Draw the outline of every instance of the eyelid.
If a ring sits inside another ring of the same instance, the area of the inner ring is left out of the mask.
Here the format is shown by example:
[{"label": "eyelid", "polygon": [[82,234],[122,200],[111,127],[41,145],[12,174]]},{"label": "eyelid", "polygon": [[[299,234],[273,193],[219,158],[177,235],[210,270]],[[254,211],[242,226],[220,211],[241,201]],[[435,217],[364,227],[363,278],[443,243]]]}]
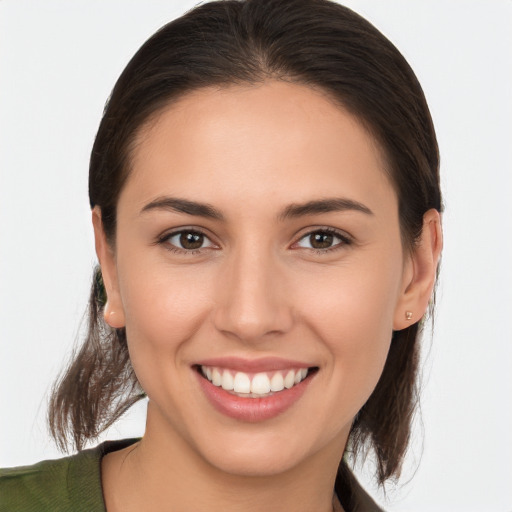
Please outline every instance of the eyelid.
[{"label": "eyelid", "polygon": [[[205,229],[194,226],[180,226],[163,232],[162,234],[158,236],[155,242],[156,245],[160,244],[161,245],[167,244],[167,249],[177,253],[190,254],[201,252],[205,250],[215,249],[219,249],[219,244],[214,241],[212,236]],[[211,245],[195,249],[185,249],[170,243],[169,240],[173,237],[183,233],[196,233],[202,235],[209,241]]]},{"label": "eyelid", "polygon": [[[334,250],[353,244],[354,240],[353,237],[344,231],[328,226],[316,226],[307,228],[307,231],[304,231],[296,237],[296,241],[291,246],[292,249],[301,248],[321,253],[325,253]],[[301,247],[297,247],[297,245],[300,241],[315,233],[327,233],[340,239],[341,242],[324,249]]]}]

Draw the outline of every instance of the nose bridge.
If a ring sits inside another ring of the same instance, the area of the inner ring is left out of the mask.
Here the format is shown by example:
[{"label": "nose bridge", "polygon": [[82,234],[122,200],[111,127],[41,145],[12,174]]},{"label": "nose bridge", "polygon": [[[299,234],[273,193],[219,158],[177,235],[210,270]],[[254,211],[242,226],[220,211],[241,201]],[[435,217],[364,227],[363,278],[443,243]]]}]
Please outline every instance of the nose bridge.
[{"label": "nose bridge", "polygon": [[247,242],[233,250],[224,263],[224,268],[220,275],[219,290],[222,290],[215,310],[215,321],[217,329],[227,334],[233,335],[245,342],[256,341],[268,334],[286,332],[291,326],[292,318],[290,306],[285,297],[285,283],[286,279],[281,265],[271,248],[256,243]]}]

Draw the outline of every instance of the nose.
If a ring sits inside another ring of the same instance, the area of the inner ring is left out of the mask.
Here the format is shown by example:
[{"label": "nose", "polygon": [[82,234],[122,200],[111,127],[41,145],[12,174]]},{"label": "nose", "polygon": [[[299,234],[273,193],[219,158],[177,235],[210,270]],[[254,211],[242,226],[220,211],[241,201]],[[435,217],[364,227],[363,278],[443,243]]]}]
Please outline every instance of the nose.
[{"label": "nose", "polygon": [[214,313],[214,326],[225,335],[246,343],[252,343],[269,339],[273,335],[283,334],[291,329],[293,322],[293,315],[290,298],[287,294],[285,271],[280,262],[268,252],[247,249],[238,251],[225,260],[223,269],[219,276],[217,301]]}]

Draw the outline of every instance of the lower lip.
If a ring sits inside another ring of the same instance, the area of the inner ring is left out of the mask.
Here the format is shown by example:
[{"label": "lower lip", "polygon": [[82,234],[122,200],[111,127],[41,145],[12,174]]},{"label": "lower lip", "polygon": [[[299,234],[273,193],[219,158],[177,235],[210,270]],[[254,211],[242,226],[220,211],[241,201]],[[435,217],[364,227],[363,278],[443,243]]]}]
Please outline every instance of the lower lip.
[{"label": "lower lip", "polygon": [[310,376],[292,387],[265,397],[259,398],[246,398],[232,394],[220,387],[215,386],[198,372],[196,372],[199,380],[200,385],[204,393],[214,407],[218,411],[227,416],[238,420],[253,423],[271,419],[283,413],[301,398],[313,376]]}]

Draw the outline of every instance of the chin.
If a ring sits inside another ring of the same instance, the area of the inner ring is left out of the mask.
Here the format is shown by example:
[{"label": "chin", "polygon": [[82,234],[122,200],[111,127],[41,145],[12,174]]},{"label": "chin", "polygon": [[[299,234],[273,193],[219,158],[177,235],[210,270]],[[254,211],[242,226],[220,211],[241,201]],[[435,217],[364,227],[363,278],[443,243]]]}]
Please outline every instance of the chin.
[{"label": "chin", "polygon": [[296,438],[279,432],[262,432],[244,433],[245,435],[231,433],[216,439],[215,443],[210,442],[204,447],[196,446],[197,453],[210,465],[227,474],[249,477],[269,477],[288,472],[312,459],[314,453],[318,451],[315,446],[302,436]]},{"label": "chin", "polygon": [[276,451],[269,453],[265,450],[253,450],[254,453],[228,453],[224,452],[210,456],[208,462],[222,472],[236,476],[247,477],[269,477],[285,473],[291,470],[299,465],[301,461],[300,457],[287,456],[283,451]]}]

